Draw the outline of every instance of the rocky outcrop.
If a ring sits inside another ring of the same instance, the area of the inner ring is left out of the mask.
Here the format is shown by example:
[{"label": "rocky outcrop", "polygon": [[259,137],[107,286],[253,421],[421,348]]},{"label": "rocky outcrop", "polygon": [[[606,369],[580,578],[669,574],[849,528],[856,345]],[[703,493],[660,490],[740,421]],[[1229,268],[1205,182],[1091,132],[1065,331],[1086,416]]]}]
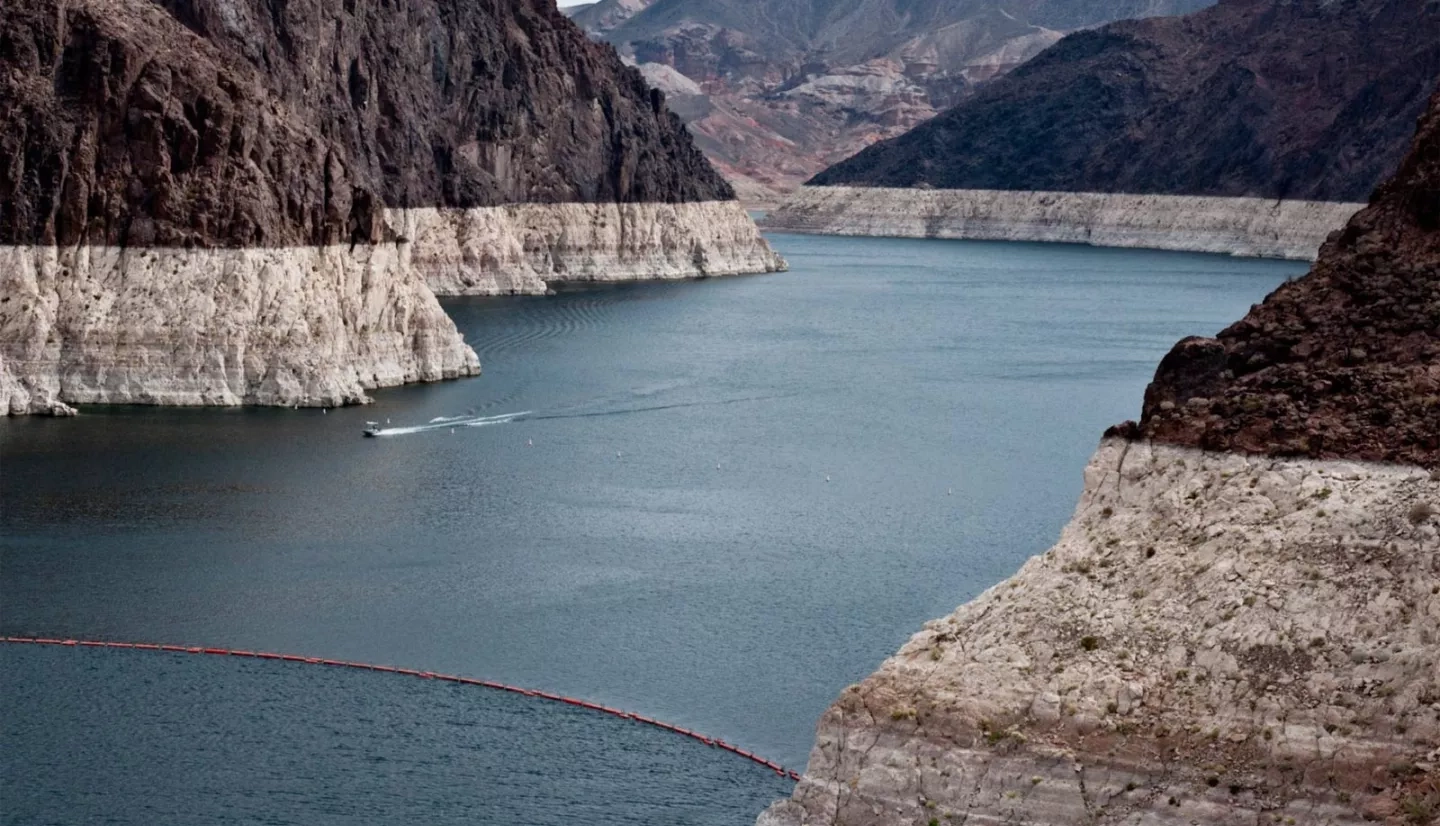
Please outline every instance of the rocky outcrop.
[{"label": "rocky outcrop", "polygon": [[792,798],[775,805],[759,819],[765,826],[940,823],[1115,824],[1434,824],[1440,811],[1440,417],[1435,415],[1440,386],[1440,200],[1440,97],[1438,90],[1401,171],[1324,248],[1311,274],[1280,289],[1217,339],[1182,341],[1161,365],[1146,396],[1143,420],[1111,430],[1090,463],[1080,504],[1056,545],[947,618],[930,623],[866,681],[847,689],[822,718],[809,765]]},{"label": "rocky outcrop", "polygon": [[1124,21],[1069,36],[957,106],[896,139],[877,144],[815,176],[813,185],[1166,194],[1338,201],[1362,201],[1400,161],[1430,92],[1440,80],[1440,6],[1415,0],[1223,0],[1218,5],[1187,16]]},{"label": "rocky outcrop", "polygon": [[1006,581],[922,631],[862,684],[849,687],[822,718],[808,768],[791,801],[774,807],[761,824],[906,824],[938,822],[1061,824],[1362,823],[1368,806],[1432,770],[1440,744],[1439,597],[1438,523],[1411,520],[1416,507],[1440,500],[1440,483],[1422,469],[1359,463],[1273,459],[1109,439],[1091,460],[1080,505],[1057,544]]},{"label": "rocky outcrop", "polygon": [[[731,190],[706,162],[660,96],[606,46],[590,41],[546,0],[429,0],[265,3],[258,0],[21,0],[0,7],[0,384],[0,406],[11,412],[66,409],[67,404],[98,401],[179,404],[330,404],[363,401],[368,388],[477,373],[479,366],[412,262],[463,259],[461,250],[414,244],[391,213],[431,209],[472,216],[475,210],[533,203],[528,223],[486,240],[468,229],[464,255],[508,261],[516,246],[562,250],[548,276],[613,259],[634,264],[614,277],[672,277],[681,273],[673,249],[685,248],[695,275],[782,266],[730,203]],[[668,244],[649,253],[663,267],[646,271],[642,240],[611,244],[622,252],[582,250],[566,220],[578,210],[643,212],[625,230]],[[696,226],[694,214],[732,216],[725,227]]]},{"label": "rocky outcrop", "polygon": [[1351,457],[1440,468],[1440,97],[1438,93],[1420,125],[1414,148],[1365,209],[1324,247],[1319,261],[1307,277],[1283,285],[1243,319],[1211,339],[1193,338],[1180,342],[1162,362],[1146,395],[1141,422],[1126,432],[1146,438],[1214,450],[1274,453],[1321,458]]},{"label": "rocky outcrop", "polygon": [[[972,93],[979,85],[1020,65],[1070,31],[1128,17],[1177,13],[1204,7],[1210,0],[1087,0],[1079,2],[973,0],[968,2],[871,0],[843,4],[830,0],[677,0],[657,4],[646,0],[604,0],[576,13],[576,20],[611,42],[638,65],[666,66],[700,88],[672,102],[711,161],[752,201],[772,201],[818,171],[881,139],[892,138]],[[670,94],[676,83],[661,85]]]},{"label": "rocky outcrop", "polygon": [[764,224],[772,230],[824,234],[1078,243],[1104,246],[1216,252],[1237,255],[1313,260],[1322,242],[1364,204],[1349,203],[1184,196],[984,190],[955,190],[829,186],[801,188],[765,217]]}]

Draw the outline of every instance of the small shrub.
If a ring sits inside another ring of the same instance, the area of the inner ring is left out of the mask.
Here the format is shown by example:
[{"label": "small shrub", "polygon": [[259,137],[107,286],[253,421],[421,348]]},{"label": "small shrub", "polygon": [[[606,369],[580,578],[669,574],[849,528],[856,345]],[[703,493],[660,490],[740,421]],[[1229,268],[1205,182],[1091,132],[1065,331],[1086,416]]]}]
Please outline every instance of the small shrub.
[{"label": "small shrub", "polygon": [[1106,709],[1107,713],[1114,714],[1118,712],[1118,704],[1114,701],[1110,701],[1112,702],[1107,703]]},{"label": "small shrub", "polygon": [[1312,498],[1323,501],[1329,498],[1332,494],[1332,489],[1328,487],[1325,487],[1312,494]]},{"label": "small shrub", "polygon": [[1126,792],[1130,792],[1134,791],[1137,787],[1134,782],[1127,782],[1125,789]]},{"label": "small shrub", "polygon": [[1440,813],[1440,802],[1433,796],[1412,795],[1402,801],[1401,809],[1405,816],[1407,822],[1419,826],[1432,823],[1435,816]]},{"label": "small shrub", "polygon": [[1417,503],[1410,510],[1408,516],[1408,521],[1412,524],[1417,526],[1440,514],[1440,510],[1428,503]]},{"label": "small shrub", "polygon": [[1213,788],[1219,785],[1219,778],[1215,776],[1211,776],[1206,779],[1206,783],[1209,787]]},{"label": "small shrub", "polygon": [[1147,560],[1152,558],[1156,555],[1156,550],[1153,546],[1145,548],[1145,557]]},{"label": "small shrub", "polygon": [[1087,652],[1096,650],[1099,646],[1099,642],[1097,638],[1091,635],[1085,635],[1080,640],[1080,647]]},{"label": "small shrub", "polygon": [[1101,516],[1104,518],[1109,518],[1113,516],[1114,512],[1113,508],[1109,506],[1105,506],[1101,511]]}]

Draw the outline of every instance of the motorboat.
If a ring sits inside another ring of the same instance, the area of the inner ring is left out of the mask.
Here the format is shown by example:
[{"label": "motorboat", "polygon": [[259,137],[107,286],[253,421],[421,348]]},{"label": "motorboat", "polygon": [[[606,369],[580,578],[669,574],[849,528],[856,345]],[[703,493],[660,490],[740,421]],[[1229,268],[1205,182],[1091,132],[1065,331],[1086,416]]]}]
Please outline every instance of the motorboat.
[{"label": "motorboat", "polygon": [[382,430],[378,422],[369,421],[362,434],[367,437],[375,437],[381,434]]}]

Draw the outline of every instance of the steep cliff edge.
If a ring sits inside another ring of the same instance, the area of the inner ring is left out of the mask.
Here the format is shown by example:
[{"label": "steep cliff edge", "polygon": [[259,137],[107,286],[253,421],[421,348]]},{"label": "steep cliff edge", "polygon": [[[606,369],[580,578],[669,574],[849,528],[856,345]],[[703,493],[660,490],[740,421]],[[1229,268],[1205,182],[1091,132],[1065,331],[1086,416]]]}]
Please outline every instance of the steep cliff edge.
[{"label": "steep cliff edge", "polygon": [[1146,395],[1143,420],[1114,428],[1091,460],[1078,509],[1055,546],[947,618],[933,621],[867,680],[846,690],[821,719],[809,766],[793,797],[762,814],[760,824],[1026,823],[1031,824],[1432,824],[1440,814],[1440,361],[1440,101],[1437,91],[1401,170],[1323,251],[1311,274],[1280,289],[1216,339],[1184,340],[1166,357]]},{"label": "steep cliff edge", "polygon": [[[666,238],[689,255],[690,266],[627,270],[631,277],[678,277],[783,267],[663,102],[605,46],[591,42],[545,0],[429,0],[265,3],[258,0],[23,0],[0,7],[0,389],[0,407],[11,412],[58,411],[75,402],[326,405],[362,401],[368,388],[477,373],[478,362],[436,302],[433,289],[464,280],[465,256],[404,234],[411,210],[441,210],[461,215],[516,203],[563,212],[577,205],[645,204],[654,220],[687,228]],[[560,221],[529,223],[519,244],[526,250],[564,248]],[[471,253],[504,259],[515,237],[478,238],[479,225],[465,239]],[[544,291],[543,281],[521,279],[515,291]],[[700,215],[729,232],[695,231]],[[564,278],[565,261],[546,274]]]}]

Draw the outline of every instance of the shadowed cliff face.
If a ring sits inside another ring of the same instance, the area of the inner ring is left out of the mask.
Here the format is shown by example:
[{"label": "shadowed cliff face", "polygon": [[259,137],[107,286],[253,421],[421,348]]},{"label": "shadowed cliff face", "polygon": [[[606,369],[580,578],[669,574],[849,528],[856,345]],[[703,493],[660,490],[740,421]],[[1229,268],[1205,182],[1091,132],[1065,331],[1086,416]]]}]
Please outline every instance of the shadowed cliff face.
[{"label": "shadowed cliff face", "polygon": [[1440,467],[1440,94],[1437,90],[1412,147],[1396,174],[1375,193],[1372,203],[1326,244],[1312,273],[1278,289],[1245,317],[1212,339],[1194,338],[1183,340],[1163,359],[1147,392],[1140,425],[1125,428],[1132,435],[1204,449],[1326,458],[1352,458]]},{"label": "shadowed cliff face", "polygon": [[1219,5],[1185,17],[1126,21],[1069,36],[965,102],[900,137],[872,147],[814,177],[813,184],[1243,196],[1362,201],[1401,159],[1428,94],[1440,78],[1440,6],[1415,0],[1225,0]]},{"label": "shadowed cliff face", "polygon": [[293,0],[283,3],[237,0],[13,0],[0,13],[0,244],[115,243],[137,246],[264,246],[379,240],[383,208],[479,206],[521,202],[696,201],[731,198],[731,191],[693,146],[683,127],[636,72],[623,66],[610,47],[590,41],[546,0]]}]

